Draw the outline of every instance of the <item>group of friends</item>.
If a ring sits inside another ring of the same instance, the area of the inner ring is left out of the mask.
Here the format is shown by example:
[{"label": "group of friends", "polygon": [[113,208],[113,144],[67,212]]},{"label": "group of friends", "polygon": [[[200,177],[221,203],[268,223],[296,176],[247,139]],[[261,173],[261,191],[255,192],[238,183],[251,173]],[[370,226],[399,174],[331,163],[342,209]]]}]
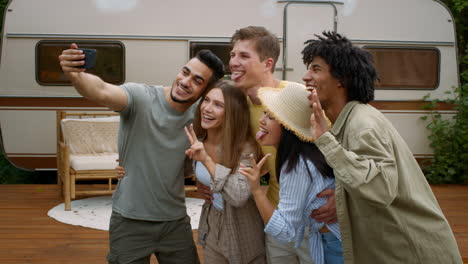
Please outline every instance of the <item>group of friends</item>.
[{"label": "group of friends", "polygon": [[[463,263],[453,233],[411,151],[390,122],[377,110],[368,103],[374,99],[374,84],[378,78],[370,54],[336,32],[325,32],[306,42],[301,55],[306,69],[303,78],[305,85],[278,79],[273,75],[280,52],[279,38],[263,27],[251,26],[239,29],[233,34],[229,65],[232,80],[224,80],[223,62],[209,50],[201,50],[181,68],[172,85],[168,87],[133,83],[117,86],[108,83],[78,67],[84,64],[84,55],[75,43],[59,56],[61,67],[81,95],[120,113],[119,149],[120,179],[113,196],[113,205],[109,231],[110,249],[106,259],[110,263],[149,263],[151,255],[155,255],[159,263],[200,263],[185,205],[184,180],[184,165],[189,161],[197,180],[198,190],[205,198],[199,225],[197,242],[203,249],[204,264],[229,263],[235,264],[370,263]],[[267,189],[260,184],[260,177],[270,175]]]}]

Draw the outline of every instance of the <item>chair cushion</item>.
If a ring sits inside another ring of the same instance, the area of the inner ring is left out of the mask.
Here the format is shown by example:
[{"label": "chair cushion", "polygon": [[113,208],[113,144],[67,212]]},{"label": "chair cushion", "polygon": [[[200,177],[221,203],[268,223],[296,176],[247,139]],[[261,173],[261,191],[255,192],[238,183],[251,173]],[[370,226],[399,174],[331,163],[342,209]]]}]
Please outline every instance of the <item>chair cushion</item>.
[{"label": "chair cushion", "polygon": [[102,153],[104,154],[90,155],[70,155],[70,165],[73,169],[77,171],[86,170],[113,170],[118,164],[117,160],[119,155],[116,153]]},{"label": "chair cushion", "polygon": [[117,152],[117,144],[118,132],[120,117],[118,116],[112,116],[114,117],[78,119],[62,119],[61,124],[64,140],[66,144],[70,146],[70,154],[95,154],[108,152],[115,153]]}]

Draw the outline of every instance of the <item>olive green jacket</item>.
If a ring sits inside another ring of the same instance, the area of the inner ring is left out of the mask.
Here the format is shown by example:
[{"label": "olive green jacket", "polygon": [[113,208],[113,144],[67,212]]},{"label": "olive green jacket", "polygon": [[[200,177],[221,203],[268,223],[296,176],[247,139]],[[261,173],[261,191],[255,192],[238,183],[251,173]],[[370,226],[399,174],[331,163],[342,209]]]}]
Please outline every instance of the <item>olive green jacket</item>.
[{"label": "olive green jacket", "polygon": [[352,101],[344,107],[330,131],[325,133],[317,139],[316,143],[335,173],[336,181],[336,204],[338,220],[340,225],[345,263],[360,264],[393,264],[397,263],[438,264],[463,263],[457,245],[450,227],[440,208],[434,195],[411,151],[391,123],[377,110],[370,105]]}]

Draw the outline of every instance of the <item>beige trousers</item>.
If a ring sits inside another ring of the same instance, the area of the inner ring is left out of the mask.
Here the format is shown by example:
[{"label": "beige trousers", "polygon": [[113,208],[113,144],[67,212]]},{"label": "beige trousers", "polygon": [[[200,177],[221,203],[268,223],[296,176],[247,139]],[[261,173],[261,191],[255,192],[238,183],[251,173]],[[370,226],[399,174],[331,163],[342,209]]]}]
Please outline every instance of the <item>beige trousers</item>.
[{"label": "beige trousers", "polygon": [[308,232],[306,232],[303,240],[301,244],[298,248],[294,248],[294,241],[287,244],[283,244],[278,241],[273,237],[267,234],[265,238],[266,247],[267,263],[270,264],[286,264],[284,263],[293,264],[311,264],[313,263],[311,259],[310,252],[308,237]]}]

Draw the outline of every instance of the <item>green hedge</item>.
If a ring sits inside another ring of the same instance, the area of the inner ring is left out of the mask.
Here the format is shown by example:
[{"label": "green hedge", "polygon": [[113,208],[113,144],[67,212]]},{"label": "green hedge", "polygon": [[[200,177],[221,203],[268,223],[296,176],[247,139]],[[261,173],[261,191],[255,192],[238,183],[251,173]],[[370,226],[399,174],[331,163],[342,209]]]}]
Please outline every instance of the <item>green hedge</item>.
[{"label": "green hedge", "polygon": [[[429,164],[422,166],[426,177],[430,183],[460,183],[468,184],[468,69],[461,74],[462,80],[461,87],[455,88],[453,92],[449,92],[453,99],[444,101],[454,104],[457,111],[456,115],[451,120],[443,119],[441,114],[435,110],[436,104],[441,101],[436,99],[429,102],[424,108],[432,110],[428,116],[422,118],[429,121],[427,128],[430,132],[429,138],[431,147],[434,152],[434,156]],[[428,94],[424,99],[430,99]]]}]

